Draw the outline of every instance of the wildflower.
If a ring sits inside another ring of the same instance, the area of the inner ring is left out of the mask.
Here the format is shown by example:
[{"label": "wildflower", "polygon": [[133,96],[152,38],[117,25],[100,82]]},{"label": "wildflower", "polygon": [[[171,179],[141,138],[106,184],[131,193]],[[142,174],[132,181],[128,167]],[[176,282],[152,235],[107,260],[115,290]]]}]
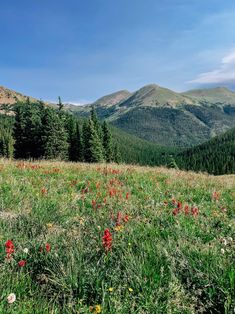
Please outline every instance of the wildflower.
[{"label": "wildflower", "polygon": [[175,216],[179,213],[179,209],[177,208],[175,208],[172,213],[173,213],[174,217]]},{"label": "wildflower", "polygon": [[228,237],[228,241],[231,242],[233,242],[233,238],[232,237]]},{"label": "wildflower", "polygon": [[221,249],[221,254],[224,254],[225,252],[225,251],[222,247]]},{"label": "wildflower", "polygon": [[50,252],[51,250],[51,245],[48,243],[46,243],[45,246],[46,252]]},{"label": "wildflower", "polygon": [[179,210],[182,209],[182,203],[179,201],[178,200],[177,207]]},{"label": "wildflower", "polygon": [[120,226],[121,224],[122,215],[120,211],[117,213],[116,226]]},{"label": "wildflower", "polygon": [[52,228],[53,226],[53,224],[51,223],[47,223],[46,225],[48,229]]},{"label": "wildflower", "polygon": [[26,264],[26,260],[20,260],[18,263],[19,267],[24,267]]},{"label": "wildflower", "polygon": [[195,207],[191,209],[191,212],[193,216],[197,216],[199,213],[199,209]]},{"label": "wildflower", "polygon": [[123,219],[123,220],[125,223],[129,221],[129,216],[127,215],[125,215]]},{"label": "wildflower", "polygon": [[133,289],[129,287],[129,289],[128,287],[129,292],[133,292]]},{"label": "wildflower", "polygon": [[105,251],[107,251],[111,250],[112,246],[112,235],[109,230],[110,229],[105,229],[104,234],[104,236],[102,238],[102,242],[105,249]]},{"label": "wildflower", "polygon": [[96,314],[101,313],[101,306],[100,305],[96,305],[95,308],[95,313],[98,313]]},{"label": "wildflower", "polygon": [[185,215],[188,215],[189,213],[189,206],[187,205],[184,206],[184,211]]},{"label": "wildflower", "polygon": [[92,200],[92,207],[95,208],[96,206],[96,202],[93,198]]},{"label": "wildflower", "polygon": [[13,293],[9,294],[9,296],[7,298],[8,305],[9,304],[11,304],[15,302],[16,300],[16,295]]},{"label": "wildflower", "polygon": [[126,194],[126,197],[125,197],[127,201],[129,199],[130,193],[128,191]]},{"label": "wildflower", "polygon": [[218,192],[214,191],[212,194],[212,200],[219,201],[220,196]]},{"label": "wildflower", "polygon": [[221,241],[224,246],[228,245],[227,244],[227,241],[224,237]]},{"label": "wildflower", "polygon": [[44,196],[45,195],[47,194],[47,190],[44,186],[41,190],[41,192]]},{"label": "wildflower", "polygon": [[25,254],[28,254],[29,250],[28,248],[24,248],[23,251]]},{"label": "wildflower", "polygon": [[97,305],[93,306],[90,306],[89,308],[90,312],[95,313],[93,314],[97,314],[101,313],[102,310],[101,305]]},{"label": "wildflower", "polygon": [[109,292],[113,292],[113,288],[111,287],[109,288],[108,289]]},{"label": "wildflower", "polygon": [[113,228],[115,229],[113,230],[118,231],[122,231],[124,227],[125,226],[119,225]]},{"label": "wildflower", "polygon": [[9,240],[7,240],[5,244],[5,249],[7,256],[8,260],[9,259],[11,258],[11,254],[14,253],[14,246],[13,241]]}]

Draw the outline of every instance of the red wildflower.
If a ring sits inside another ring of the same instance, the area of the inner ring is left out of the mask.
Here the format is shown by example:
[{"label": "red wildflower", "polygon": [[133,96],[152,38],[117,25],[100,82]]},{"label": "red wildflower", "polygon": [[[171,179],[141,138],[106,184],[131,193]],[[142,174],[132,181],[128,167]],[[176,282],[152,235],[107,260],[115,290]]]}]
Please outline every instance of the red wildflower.
[{"label": "red wildflower", "polygon": [[46,243],[45,246],[46,252],[50,252],[51,248],[51,245],[48,243]]},{"label": "red wildflower", "polygon": [[185,215],[188,215],[189,213],[189,206],[187,205],[184,206],[184,211]]},{"label": "red wildflower", "polygon": [[112,235],[109,230],[110,229],[105,229],[104,234],[104,236],[102,238],[102,243],[105,249],[105,251],[107,251],[111,250],[112,246]]},{"label": "red wildflower", "polygon": [[126,194],[126,200],[128,200],[130,195],[130,193],[128,191]]},{"label": "red wildflower", "polygon": [[128,214],[127,216],[126,214],[123,219],[124,222],[128,222],[129,218]]},{"label": "red wildflower", "polygon": [[116,226],[120,226],[121,224],[122,215],[120,211],[117,213],[116,224]]},{"label": "red wildflower", "polygon": [[41,190],[41,192],[44,196],[45,195],[47,194],[47,190],[44,186]]},{"label": "red wildflower", "polygon": [[20,260],[18,263],[19,267],[24,267],[26,265],[26,261],[24,260]]},{"label": "red wildflower", "polygon": [[92,199],[92,207],[95,208],[96,206],[96,201]]},{"label": "red wildflower", "polygon": [[5,249],[7,256],[8,259],[11,258],[11,254],[14,253],[14,246],[13,241],[9,240],[7,240],[5,244]]},{"label": "red wildflower", "polygon": [[199,213],[199,209],[195,207],[191,209],[191,212],[193,216],[197,216]]},{"label": "red wildflower", "polygon": [[177,207],[179,210],[182,209],[182,205],[180,201],[178,201],[177,206]]},{"label": "red wildflower", "polygon": [[212,193],[212,200],[219,201],[220,197],[219,193],[215,191],[215,192]]},{"label": "red wildflower", "polygon": [[179,209],[177,208],[176,207],[173,211],[173,215],[175,216],[179,213]]}]

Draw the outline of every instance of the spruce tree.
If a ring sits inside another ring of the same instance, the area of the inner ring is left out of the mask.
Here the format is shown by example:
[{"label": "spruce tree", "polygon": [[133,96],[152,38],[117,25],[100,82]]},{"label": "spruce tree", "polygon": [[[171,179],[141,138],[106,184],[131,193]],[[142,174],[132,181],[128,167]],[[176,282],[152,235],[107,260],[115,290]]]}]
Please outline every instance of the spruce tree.
[{"label": "spruce tree", "polygon": [[105,159],[108,163],[109,162],[113,161],[113,149],[112,140],[112,136],[107,123],[108,122],[104,121],[102,126],[103,132],[103,144]]},{"label": "spruce tree", "polygon": [[62,111],[64,107],[64,106],[61,100],[61,98],[59,95],[58,100],[58,107],[59,111]]},{"label": "spruce tree", "polygon": [[4,128],[0,128],[0,156],[2,157],[9,158],[13,158],[14,152],[14,140],[13,138],[11,129]]},{"label": "spruce tree", "polygon": [[64,122],[58,113],[54,109],[50,108],[46,108],[43,120],[43,137],[42,135],[44,146],[44,157],[47,159],[57,159],[64,160],[68,159],[68,136],[64,126]]},{"label": "spruce tree", "polygon": [[83,136],[84,154],[84,158],[86,162],[101,162],[104,160],[102,143],[97,133],[93,120],[90,117],[89,121],[84,123],[83,128]]},{"label": "spruce tree", "polygon": [[41,157],[42,153],[42,145],[41,138],[42,124],[43,108],[40,104],[34,103],[30,103],[29,97],[25,103],[18,103],[15,107],[15,122],[14,127],[15,149],[15,153],[17,158],[37,158]]},{"label": "spruce tree", "polygon": [[117,163],[120,163],[122,161],[121,156],[121,154],[118,146],[117,143],[114,145],[113,152],[113,161]]}]

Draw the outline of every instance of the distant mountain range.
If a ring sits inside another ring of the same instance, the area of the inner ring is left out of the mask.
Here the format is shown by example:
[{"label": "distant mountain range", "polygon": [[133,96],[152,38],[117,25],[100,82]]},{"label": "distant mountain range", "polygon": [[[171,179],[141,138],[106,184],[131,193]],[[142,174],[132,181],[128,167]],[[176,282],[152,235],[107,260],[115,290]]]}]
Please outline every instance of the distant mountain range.
[{"label": "distant mountain range", "polygon": [[225,88],[220,88],[194,90],[183,93],[178,93],[154,84],[150,84],[133,93],[126,91],[121,91],[106,96],[99,99],[92,104],[88,105],[70,108],[75,114],[85,116],[89,114],[91,106],[95,106],[98,116],[102,119],[106,119],[115,126],[129,133],[149,141],[168,146],[188,147],[202,143],[211,138],[222,133],[235,126],[235,93]]},{"label": "distant mountain range", "polygon": [[[235,93],[223,87],[193,90],[183,93],[178,93],[151,83],[132,93],[126,90],[119,91],[101,98],[96,101],[92,104],[81,106],[76,106],[68,104],[65,107],[70,111],[79,116],[88,116],[90,112],[91,106],[94,106],[100,119],[106,119],[114,126],[138,137],[161,145],[167,146],[190,147],[204,142],[209,139],[226,131],[235,126]],[[25,100],[26,96],[2,87],[0,87],[0,104],[14,104],[17,100]]]}]

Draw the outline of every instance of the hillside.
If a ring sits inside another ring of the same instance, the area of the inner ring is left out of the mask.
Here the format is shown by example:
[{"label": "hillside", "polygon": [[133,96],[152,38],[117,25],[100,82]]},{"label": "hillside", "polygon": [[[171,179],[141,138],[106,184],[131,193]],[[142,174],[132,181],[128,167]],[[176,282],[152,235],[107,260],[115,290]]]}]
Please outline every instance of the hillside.
[{"label": "hillside", "polygon": [[120,151],[121,157],[122,162],[129,164],[133,164],[155,166],[159,166],[161,165],[166,166],[171,164],[172,158],[171,156],[174,156],[182,150],[175,147],[171,147],[161,146],[142,139],[133,135],[127,133],[118,128],[112,127],[111,130],[113,137],[115,143],[117,143]]},{"label": "hillside", "polygon": [[222,174],[235,173],[235,128],[234,128],[221,135],[216,137],[211,140],[200,145],[187,150],[179,154],[176,159],[178,164],[180,168],[189,170],[188,169],[196,171],[204,171],[215,175]]},{"label": "hillside", "polygon": [[[161,145],[172,146],[188,147],[202,143],[211,138],[224,132],[231,128],[235,125],[235,93],[223,88],[187,92],[182,94],[152,84],[146,86],[135,92],[126,99],[113,105],[94,103],[98,116],[102,119],[106,119],[115,126],[129,133],[144,139]],[[92,105],[89,105],[73,108],[73,112],[77,115],[87,115]]]},{"label": "hillside", "polygon": [[[0,86],[0,107],[1,109],[1,105],[13,105],[18,101],[27,101],[25,100],[29,97],[20,93],[16,92],[13,90],[6,88],[2,86]],[[29,96],[30,101],[36,101],[36,99]]]},{"label": "hillside", "polygon": [[233,105],[235,105],[235,93],[224,87],[218,87],[216,88],[191,90],[182,94],[195,99],[193,100],[198,100],[203,102],[207,102],[212,104],[221,103],[221,104],[226,103]]},{"label": "hillside", "polygon": [[11,162],[0,159],[0,262],[1,266],[0,279],[1,300],[0,305],[0,313],[28,314],[55,313],[113,314],[128,313],[232,313],[235,305],[234,285],[235,253],[234,204],[235,176],[216,177],[160,168],[151,168],[97,164],[91,165],[60,162]]}]

